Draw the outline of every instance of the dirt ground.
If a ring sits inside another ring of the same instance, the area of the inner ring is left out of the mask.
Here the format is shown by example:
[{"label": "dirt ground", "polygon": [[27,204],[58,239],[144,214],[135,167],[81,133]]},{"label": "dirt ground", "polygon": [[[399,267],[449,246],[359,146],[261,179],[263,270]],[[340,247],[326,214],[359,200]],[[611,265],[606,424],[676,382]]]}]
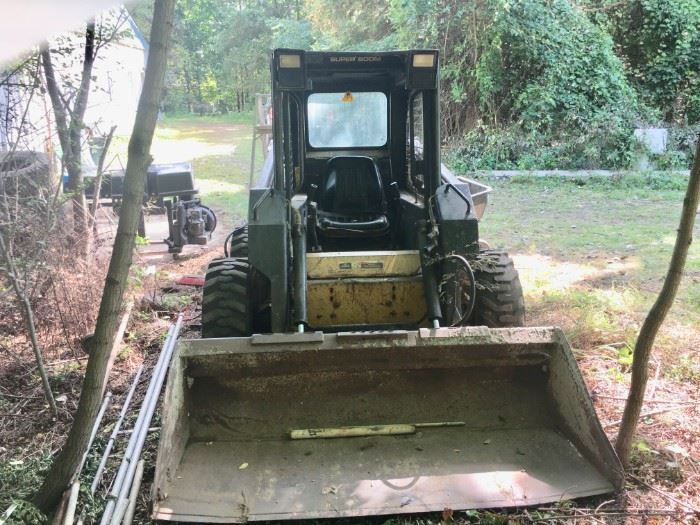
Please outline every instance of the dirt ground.
[{"label": "dirt ground", "polygon": [[[678,205],[682,190],[636,191],[640,197],[630,205],[629,189],[589,186],[583,190],[545,181],[523,183],[492,181],[495,190],[484,224],[483,233],[493,245],[509,246],[521,275],[528,307],[528,325],[561,325],[571,342],[606,433],[614,441],[628,386],[632,346],[643,317],[661,283],[677,210],[659,218],[659,210]],[[689,261],[688,275],[672,314],[659,337],[650,369],[651,378],[626,489],[618,495],[510,512],[457,512],[439,515],[369,519],[368,523],[438,523],[445,522],[497,524],[532,523],[700,523],[700,327],[698,283],[700,260],[696,246]],[[149,217],[146,231],[151,242],[141,245],[135,258],[131,289],[135,302],[134,313],[119,351],[109,386],[115,396],[85,467],[82,482],[88,486],[134,373],[143,362],[149,375],[169,324],[182,311],[192,336],[199,330],[200,289],[174,283],[182,275],[201,275],[212,256],[220,255],[224,237],[245,212],[250,148],[249,127],[243,122],[223,122],[192,119],[165,122],[159,129],[154,150],[158,161],[178,160],[177,151],[190,151],[205,202],[214,205],[221,223],[210,245],[189,247],[175,260],[160,241],[165,233],[162,216]],[[32,355],[21,330],[17,311],[0,308],[0,512],[14,499],[26,497],[36,488],[68,430],[77,402],[87,356],[74,344],[66,344],[59,332],[46,339],[45,354],[59,406],[59,418],[52,419],[42,395]],[[144,454],[146,468],[135,523],[150,523],[148,509],[160,418],[156,415]],[[605,198],[608,205],[604,217],[576,203]],[[127,439],[122,438],[98,494],[106,489]],[[100,501],[83,494],[88,521],[100,511]],[[148,383],[143,379],[132,406],[138,406]],[[133,409],[123,428],[130,429],[137,411]],[[89,281],[90,268],[85,268],[82,280]],[[104,260],[95,266],[103,273]]]}]

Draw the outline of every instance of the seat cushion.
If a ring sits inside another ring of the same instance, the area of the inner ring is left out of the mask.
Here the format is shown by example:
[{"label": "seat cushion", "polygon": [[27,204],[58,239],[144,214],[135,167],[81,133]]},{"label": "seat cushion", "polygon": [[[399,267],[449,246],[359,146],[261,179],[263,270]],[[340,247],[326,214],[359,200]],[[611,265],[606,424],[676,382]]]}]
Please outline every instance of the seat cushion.
[{"label": "seat cushion", "polygon": [[318,201],[318,229],[325,235],[331,237],[347,237],[380,236],[385,234],[389,227],[386,201],[383,190],[382,180],[377,166],[372,158],[361,156],[341,156],[332,158],[328,163],[326,174],[321,186]]},{"label": "seat cushion", "polygon": [[384,214],[386,210],[386,201],[384,196],[381,177],[374,161],[370,157],[352,156],[350,157],[335,157],[329,161],[325,179],[321,187],[321,193],[318,204],[320,210],[347,215],[374,213]]}]

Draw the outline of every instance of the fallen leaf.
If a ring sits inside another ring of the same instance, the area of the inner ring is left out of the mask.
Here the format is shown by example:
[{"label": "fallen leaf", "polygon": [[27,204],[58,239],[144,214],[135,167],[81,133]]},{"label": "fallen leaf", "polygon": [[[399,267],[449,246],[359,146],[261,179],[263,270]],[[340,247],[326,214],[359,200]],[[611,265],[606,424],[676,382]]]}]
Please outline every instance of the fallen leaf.
[{"label": "fallen leaf", "polygon": [[244,462],[239,466],[239,470],[243,470],[248,468],[249,464],[250,463]]},{"label": "fallen leaf", "polygon": [[489,439],[485,440],[484,439],[483,444],[486,445],[490,444],[491,440]]},{"label": "fallen leaf", "polygon": [[330,487],[324,487],[321,492],[324,495],[333,494],[337,494],[337,487],[333,486],[328,486]]}]

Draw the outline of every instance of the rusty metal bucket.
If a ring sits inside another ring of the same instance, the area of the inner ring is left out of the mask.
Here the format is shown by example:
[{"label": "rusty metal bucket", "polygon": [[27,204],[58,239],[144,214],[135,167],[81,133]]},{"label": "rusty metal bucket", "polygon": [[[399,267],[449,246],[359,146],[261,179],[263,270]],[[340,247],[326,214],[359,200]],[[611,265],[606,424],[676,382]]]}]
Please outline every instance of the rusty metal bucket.
[{"label": "rusty metal bucket", "polygon": [[[169,375],[154,487],[154,518],[165,520],[220,523],[264,520],[339,517],[530,505],[611,492],[619,488],[624,480],[621,465],[603,432],[569,346],[558,328],[495,329],[471,327],[412,331],[256,335],[249,338],[181,340]],[[291,430],[374,425],[448,422],[462,422],[456,426],[421,427],[406,435],[291,440]]]}]

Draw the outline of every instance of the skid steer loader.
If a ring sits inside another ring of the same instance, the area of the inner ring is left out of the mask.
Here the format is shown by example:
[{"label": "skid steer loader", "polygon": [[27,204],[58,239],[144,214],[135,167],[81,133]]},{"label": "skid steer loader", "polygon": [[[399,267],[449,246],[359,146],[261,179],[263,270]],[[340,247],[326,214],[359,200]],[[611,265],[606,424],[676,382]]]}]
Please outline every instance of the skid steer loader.
[{"label": "skid steer loader", "polygon": [[622,467],[604,433],[563,332],[554,328],[524,328],[524,304],[518,276],[508,255],[479,245],[478,218],[486,202],[473,199],[475,186],[441,168],[438,104],[438,52],[421,50],[374,53],[307,52],[280,48],[272,54],[273,152],[250,192],[248,225],[233,232],[226,244],[227,257],[210,262],[203,293],[202,339],[180,340],[169,375],[154,486],[154,517],[163,520],[221,523],[267,520],[338,517],[532,505],[615,491],[623,481]]}]

